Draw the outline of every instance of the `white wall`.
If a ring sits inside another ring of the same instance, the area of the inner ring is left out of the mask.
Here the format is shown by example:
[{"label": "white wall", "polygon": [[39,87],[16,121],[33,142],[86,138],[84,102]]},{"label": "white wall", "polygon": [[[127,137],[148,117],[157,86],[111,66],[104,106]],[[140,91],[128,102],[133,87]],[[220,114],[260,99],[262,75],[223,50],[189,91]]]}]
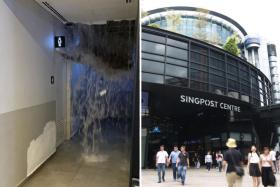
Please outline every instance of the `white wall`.
[{"label": "white wall", "polygon": [[55,100],[55,88],[50,83],[50,78],[54,73],[53,52],[52,46],[53,32],[53,17],[49,16],[48,13],[38,15],[39,11],[35,9],[42,9],[35,2],[30,0],[28,1],[24,0],[18,1],[11,0],[6,3],[4,1],[0,1],[0,21],[1,25],[0,30],[0,63],[0,114],[44,103]]},{"label": "white wall", "polygon": [[[28,166],[27,161],[28,148],[33,139],[34,141],[43,134],[44,128],[49,121],[63,120],[65,117],[61,99],[63,99],[65,94],[62,87],[64,83],[62,73],[66,75],[64,65],[60,64],[56,64],[54,57],[53,40],[54,30],[59,33],[63,30],[63,26],[52,16],[33,0],[1,0],[0,3],[0,98],[0,147],[1,151],[0,156],[0,187],[14,187],[26,179]],[[62,75],[55,77],[56,84],[52,85],[50,82],[52,75]],[[58,133],[63,134],[63,126]],[[58,27],[59,29],[53,29]]]}]

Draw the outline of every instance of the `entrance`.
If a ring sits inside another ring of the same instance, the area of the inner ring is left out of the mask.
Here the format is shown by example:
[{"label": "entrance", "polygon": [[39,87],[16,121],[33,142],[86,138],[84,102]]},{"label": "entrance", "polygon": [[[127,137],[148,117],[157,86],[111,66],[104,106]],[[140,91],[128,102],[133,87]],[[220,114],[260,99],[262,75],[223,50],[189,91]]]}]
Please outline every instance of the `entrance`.
[{"label": "entrance", "polygon": [[232,112],[206,108],[207,107],[200,107],[188,106],[185,111],[186,111],[184,116],[175,116],[177,115],[167,117],[151,116],[143,116],[142,124],[144,129],[146,129],[146,144],[144,147],[146,151],[143,167],[152,168],[155,166],[155,157],[160,145],[164,145],[166,150],[170,154],[174,145],[179,145],[177,146],[185,145],[190,155],[191,166],[194,166],[193,158],[195,154],[198,154],[202,165],[204,164],[204,157],[207,152],[210,151],[215,159],[215,153],[220,150],[223,152],[228,148],[224,145],[229,137],[236,139],[238,144],[238,148],[241,152],[245,160],[251,145],[257,142],[254,132],[254,128],[252,120],[243,116],[243,118]]}]

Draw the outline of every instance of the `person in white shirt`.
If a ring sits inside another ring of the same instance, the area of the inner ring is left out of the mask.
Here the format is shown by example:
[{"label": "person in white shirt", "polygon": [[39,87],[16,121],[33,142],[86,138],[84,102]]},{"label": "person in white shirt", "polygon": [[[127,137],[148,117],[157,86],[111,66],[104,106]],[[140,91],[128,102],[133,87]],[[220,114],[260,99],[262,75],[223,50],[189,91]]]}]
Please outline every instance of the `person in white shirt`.
[{"label": "person in white shirt", "polygon": [[[156,164],[158,175],[158,183],[161,183],[161,179],[164,183],[165,181],[165,167],[168,161],[168,154],[164,149],[164,145],[162,145],[161,144],[160,149],[157,153],[156,158]],[[161,174],[162,172],[162,176]]]},{"label": "person in white shirt", "polygon": [[253,181],[253,187],[259,187],[260,183],[261,170],[260,159],[260,158],[257,152],[257,148],[253,145],[251,148],[251,152],[248,155],[248,163],[249,175],[252,177]]},{"label": "person in white shirt", "polygon": [[210,151],[208,151],[207,155],[205,157],[205,162],[207,170],[210,171],[212,165],[213,159],[212,161],[212,156]]},{"label": "person in white shirt", "polygon": [[222,172],[222,165],[223,159],[223,155],[221,151],[218,151],[216,155],[216,158],[218,166],[219,172]]}]

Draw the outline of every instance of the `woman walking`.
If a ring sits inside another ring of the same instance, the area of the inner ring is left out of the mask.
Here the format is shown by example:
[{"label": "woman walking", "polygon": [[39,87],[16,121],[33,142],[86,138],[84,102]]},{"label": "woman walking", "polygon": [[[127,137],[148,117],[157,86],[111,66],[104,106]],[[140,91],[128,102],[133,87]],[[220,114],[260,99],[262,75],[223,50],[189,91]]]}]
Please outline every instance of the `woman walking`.
[{"label": "woman walking", "polygon": [[209,150],[206,156],[205,155],[205,160],[206,168],[209,172],[210,171],[213,161],[212,156],[210,151]]},{"label": "woman walking", "polygon": [[275,170],[271,155],[270,156],[270,151],[268,147],[264,147],[264,151],[263,153],[260,157],[261,162],[261,170],[262,182],[264,186],[265,187],[271,186],[275,186],[276,180],[273,172],[275,172]]},{"label": "woman walking", "polygon": [[259,187],[260,183],[261,171],[261,167],[259,155],[258,155],[256,147],[254,145],[251,147],[251,151],[248,155],[248,161],[249,175],[252,177],[253,181],[253,187]]}]

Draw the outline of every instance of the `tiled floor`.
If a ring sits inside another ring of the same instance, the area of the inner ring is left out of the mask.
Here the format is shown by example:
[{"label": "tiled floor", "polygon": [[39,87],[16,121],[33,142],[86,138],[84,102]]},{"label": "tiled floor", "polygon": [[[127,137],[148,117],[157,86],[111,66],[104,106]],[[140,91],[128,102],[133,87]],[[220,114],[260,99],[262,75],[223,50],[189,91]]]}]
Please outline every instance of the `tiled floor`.
[{"label": "tiled floor", "polygon": [[[209,173],[206,169],[202,168],[204,169],[191,169],[187,171],[186,187],[227,187],[227,184],[225,176],[225,172],[220,173],[216,169],[212,169]],[[178,182],[174,182],[172,178],[172,172],[169,168],[166,174],[166,182],[158,184],[157,181],[157,174],[155,170],[142,170],[142,187],[170,187],[183,186]],[[242,187],[249,187],[253,186],[252,184],[252,180],[248,174],[248,172],[247,172],[242,181]],[[276,176],[278,183],[277,187],[279,187],[280,185],[280,174],[276,174]]]},{"label": "tiled floor", "polygon": [[23,187],[128,187],[129,173],[127,169],[123,169],[124,165],[121,158],[112,152],[112,156],[106,162],[94,163],[87,163],[81,158],[82,149],[78,142],[72,141],[66,141],[60,146],[55,154],[38,170],[26,181]]}]

